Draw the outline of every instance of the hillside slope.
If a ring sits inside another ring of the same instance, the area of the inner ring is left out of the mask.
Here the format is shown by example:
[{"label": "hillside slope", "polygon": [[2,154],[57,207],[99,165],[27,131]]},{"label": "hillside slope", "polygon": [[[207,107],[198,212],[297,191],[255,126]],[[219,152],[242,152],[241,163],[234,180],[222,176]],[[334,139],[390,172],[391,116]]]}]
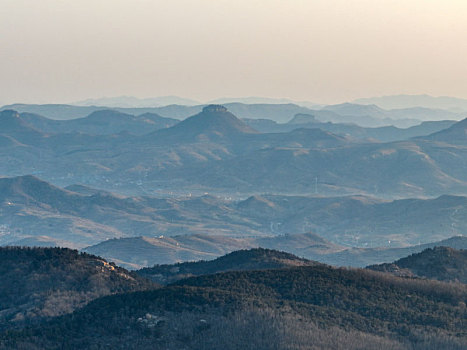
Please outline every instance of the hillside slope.
[{"label": "hillside slope", "polygon": [[319,263],[311,261],[293,255],[289,253],[281,252],[274,250],[259,248],[256,249],[236,251],[210,261],[189,262],[170,265],[158,265],[136,271],[140,276],[150,279],[157,283],[164,284],[168,284],[184,278],[195,276],[225,272],[230,271],[256,270],[274,269],[301,266],[313,266]]},{"label": "hillside slope", "polygon": [[429,248],[423,251],[398,260],[390,264],[372,265],[367,268],[378,271],[389,272],[401,276],[415,276],[444,281],[455,281],[463,283],[467,283],[467,250],[459,250],[447,247],[442,247],[438,246],[433,248]]},{"label": "hillside slope", "polygon": [[167,349],[296,349],[372,349],[444,349],[461,350],[467,345],[464,323],[466,312],[464,302],[467,292],[464,285],[452,285],[431,281],[407,280],[371,271],[338,269],[320,265],[273,270],[228,272],[186,279],[159,290],[104,297],[91,303],[72,315],[53,320],[46,325],[0,335],[0,346],[39,349],[71,348],[75,349],[100,348],[153,349],[159,347]]},{"label": "hillside slope", "polygon": [[52,248],[34,248],[6,247],[0,249],[0,314],[0,328],[15,326],[69,313],[92,300],[105,295],[147,289],[156,287],[146,280],[124,269],[108,263],[102,258],[68,249]]}]

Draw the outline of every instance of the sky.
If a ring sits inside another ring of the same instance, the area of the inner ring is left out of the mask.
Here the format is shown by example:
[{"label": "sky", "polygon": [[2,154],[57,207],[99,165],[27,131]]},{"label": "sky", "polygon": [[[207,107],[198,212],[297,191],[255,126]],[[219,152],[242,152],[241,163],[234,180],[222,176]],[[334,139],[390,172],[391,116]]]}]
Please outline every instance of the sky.
[{"label": "sky", "polygon": [[399,94],[428,94],[436,96],[453,96],[467,98],[467,0],[163,0],[0,0],[0,104],[15,103],[65,103],[84,99],[125,95],[143,98],[172,95],[195,99],[203,102],[222,97],[259,96],[312,101],[318,103],[337,103],[365,97]]}]

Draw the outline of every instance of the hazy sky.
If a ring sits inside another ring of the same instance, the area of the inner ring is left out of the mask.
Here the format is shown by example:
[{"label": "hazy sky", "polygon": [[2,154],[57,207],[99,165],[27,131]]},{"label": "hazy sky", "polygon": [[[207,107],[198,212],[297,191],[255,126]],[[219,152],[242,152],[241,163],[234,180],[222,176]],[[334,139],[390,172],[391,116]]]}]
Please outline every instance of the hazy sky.
[{"label": "hazy sky", "polygon": [[448,95],[467,98],[467,0],[170,0],[0,0],[0,104],[16,102],[67,102],[93,97],[128,95],[143,97],[177,95],[204,101],[220,97],[247,96],[287,97],[298,100],[308,100],[320,103],[332,103],[362,97],[402,93],[427,93],[433,95]]}]

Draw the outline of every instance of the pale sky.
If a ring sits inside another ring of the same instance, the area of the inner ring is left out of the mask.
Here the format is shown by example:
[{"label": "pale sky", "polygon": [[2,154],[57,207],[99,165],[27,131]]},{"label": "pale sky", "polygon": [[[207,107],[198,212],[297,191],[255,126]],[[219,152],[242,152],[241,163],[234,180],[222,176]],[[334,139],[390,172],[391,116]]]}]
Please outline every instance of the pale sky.
[{"label": "pale sky", "polygon": [[467,98],[467,0],[191,0],[0,0],[0,105],[15,102],[38,103],[61,103],[96,97],[127,95],[146,97],[174,95],[205,101],[221,97],[255,96],[281,97],[325,103],[337,103],[356,98],[405,93],[455,96]]}]

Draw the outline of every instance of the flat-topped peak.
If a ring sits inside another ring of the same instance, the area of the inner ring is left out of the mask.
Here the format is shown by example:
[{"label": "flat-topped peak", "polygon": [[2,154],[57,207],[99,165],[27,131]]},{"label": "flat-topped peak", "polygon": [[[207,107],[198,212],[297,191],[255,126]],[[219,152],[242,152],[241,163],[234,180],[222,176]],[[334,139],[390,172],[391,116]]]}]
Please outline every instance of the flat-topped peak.
[{"label": "flat-topped peak", "polygon": [[171,141],[165,140],[164,142],[195,142],[210,140],[218,140],[216,141],[231,139],[240,135],[256,133],[257,132],[231,113],[223,105],[208,105],[203,108],[202,112],[192,116],[167,129],[158,131],[159,141],[164,137],[172,137]]},{"label": "flat-topped peak", "polygon": [[227,112],[227,108],[221,105],[211,104],[212,105],[205,106],[202,111],[205,112]]}]

